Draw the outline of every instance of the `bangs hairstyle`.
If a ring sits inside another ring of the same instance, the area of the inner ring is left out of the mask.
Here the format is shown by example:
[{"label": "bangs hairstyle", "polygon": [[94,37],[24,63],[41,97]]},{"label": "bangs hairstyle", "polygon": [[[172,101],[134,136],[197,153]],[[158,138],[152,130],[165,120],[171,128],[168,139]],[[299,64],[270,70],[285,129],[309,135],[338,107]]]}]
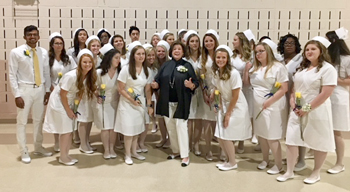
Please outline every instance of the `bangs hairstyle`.
[{"label": "bangs hairstyle", "polygon": [[174,42],[171,46],[169,52],[169,56],[172,57],[172,53],[174,48],[176,45],[180,45],[183,51],[183,55],[182,58],[185,57],[187,57],[187,53],[185,47],[185,46],[181,41],[177,40],[175,41]]},{"label": "bangs hairstyle", "polygon": [[216,49],[219,45],[219,43],[216,37],[214,36],[216,35],[210,34],[205,34],[203,38],[202,44],[201,59],[202,57],[201,66],[203,72],[206,73],[206,71],[207,71],[205,66],[206,66],[207,59],[209,52],[205,47],[205,38],[208,36],[214,39],[215,43],[214,49],[214,53]]},{"label": "bangs hairstyle", "polygon": [[234,49],[233,52],[233,58],[235,58],[239,55],[237,54],[241,54],[242,58],[243,61],[247,62],[251,60],[251,53],[252,55],[251,47],[249,41],[246,37],[243,32],[239,32],[235,34],[238,37],[240,46],[239,50]]},{"label": "bangs hairstyle", "polygon": [[279,41],[277,49],[279,53],[283,55],[284,53],[284,45],[286,41],[288,38],[292,38],[294,40],[295,44],[295,50],[296,54],[300,53],[301,51],[301,45],[298,38],[295,35],[291,34],[287,34],[287,35],[280,37],[280,41]]},{"label": "bangs hairstyle", "polygon": [[[340,65],[341,61],[340,56],[343,56],[350,55],[350,52],[348,47],[343,39],[338,39],[340,38],[336,35],[335,31],[330,31],[326,33],[326,37],[330,40],[331,44],[328,48],[328,53],[330,57],[331,61],[334,66],[336,66]],[[338,71],[340,68],[339,66]],[[338,72],[339,74],[339,71]]]},{"label": "bangs hairstyle", "polygon": [[[139,49],[143,49],[145,52],[145,49],[140,45],[136,45],[138,46],[135,46],[132,50],[130,54],[129,65],[129,73],[132,77],[133,80],[135,80],[137,79],[136,72],[136,67],[135,54]],[[146,64],[145,65],[146,56],[145,59],[142,64],[144,72],[147,78],[148,78],[149,74],[148,72],[148,68]],[[146,52],[145,53],[146,55]]]},{"label": "bangs hairstyle", "polygon": [[197,37],[198,39],[199,46],[198,47],[197,55],[195,55],[196,59],[200,59],[199,58],[201,55],[201,48],[202,50],[201,46],[200,41],[199,35],[198,37],[196,34],[191,34],[187,39],[186,45],[186,49],[188,54],[186,58],[189,59],[190,59],[190,57],[195,53],[192,53],[191,49],[189,43],[190,45],[190,41],[192,37]]},{"label": "bangs hairstyle", "polygon": [[318,41],[314,40],[311,40],[307,42],[305,46],[302,54],[303,58],[303,60],[300,65],[300,66],[297,70],[297,71],[301,71],[308,68],[311,64],[311,63],[306,57],[306,53],[305,55],[306,49],[306,47],[311,44],[316,45],[319,50],[320,50],[320,54],[318,58],[318,64],[317,69],[316,73],[317,72],[322,68],[324,60],[325,61],[331,63],[330,61],[330,57],[327,52],[327,50],[323,44]]},{"label": "bangs hairstyle", "polygon": [[[116,54],[120,54],[120,52],[119,51],[115,49],[111,49],[111,50],[107,52],[104,56],[100,65],[98,68],[102,69],[101,76],[102,76],[108,73],[109,69],[111,68],[112,62],[113,59]],[[120,73],[121,69],[121,64],[119,60],[119,64],[117,68],[118,74]]]},{"label": "bangs hairstyle", "polygon": [[[271,69],[271,67],[275,64],[273,63],[278,62],[275,57],[273,52],[269,45],[263,42],[259,42],[256,46],[256,47],[260,45],[263,46],[267,55],[267,67],[264,76],[265,79],[266,77],[267,72]],[[259,69],[262,65],[260,61],[258,60],[256,56],[255,55],[253,64],[254,70],[250,73],[253,73],[259,70]],[[256,54],[256,51],[253,52]]]},{"label": "bangs hairstyle", "polygon": [[[169,57],[169,52],[165,46],[163,45],[159,45],[157,46],[156,47],[156,54],[157,62],[159,66],[160,68],[164,62],[165,64],[165,62],[170,60]],[[157,55],[157,47],[160,47],[164,49],[165,51],[165,58],[161,60]]]},{"label": "bangs hairstyle", "polygon": [[[157,69],[159,69],[160,68],[158,64],[158,61],[156,53],[156,49],[153,47],[148,47],[150,48],[146,48],[145,51],[145,62],[146,66],[152,69],[152,70]],[[148,55],[153,51],[155,55],[155,58],[154,63],[149,63],[147,59]]]},{"label": "bangs hairstyle", "polygon": [[53,47],[54,43],[56,39],[60,39],[61,40],[63,44],[63,48],[60,55],[60,58],[63,63],[64,66],[71,64],[69,57],[66,53],[65,47],[65,43],[63,38],[59,36],[55,36],[57,37],[52,38],[50,42],[49,55],[49,64],[50,68],[52,67],[55,59],[55,53]]},{"label": "bangs hairstyle", "polygon": [[[78,89],[79,90],[77,94],[78,98],[82,98],[85,90],[87,95],[88,99],[92,99],[97,88],[96,85],[97,76],[95,68],[94,60],[89,54],[85,54],[81,56],[77,69],[77,78],[76,85]],[[86,80],[85,87],[84,84],[84,80],[82,72],[82,60],[84,57],[88,57],[92,62],[92,67],[88,73],[87,73],[85,78]],[[86,87],[86,91],[85,89]]]},{"label": "bangs hairstyle", "polygon": [[[84,29],[79,29],[75,34],[73,41],[74,53],[75,56],[77,57],[79,53],[80,49],[80,45],[78,37],[79,37],[79,33],[82,31],[84,31],[86,34],[88,39],[88,36],[89,38],[87,31]],[[84,44],[84,48],[86,48],[85,42]]]},{"label": "bangs hairstyle", "polygon": [[[212,67],[212,71],[214,72],[214,77],[219,76],[219,79],[223,80],[227,81],[226,80],[230,79],[231,75],[232,67],[231,63],[231,59],[227,50],[223,48],[219,48],[221,49],[216,50],[214,54],[214,59]],[[223,71],[224,72],[220,73],[219,67],[216,62],[216,56],[218,51],[223,52],[225,52],[226,53],[227,61],[226,65],[224,66]]]},{"label": "bangs hairstyle", "polygon": [[117,34],[118,35],[114,35],[111,40],[110,43],[114,48],[114,42],[115,38],[116,38],[118,37],[122,39],[123,43],[123,47],[121,51],[121,55],[126,55],[127,51],[126,50],[126,45],[124,39],[121,35]]}]

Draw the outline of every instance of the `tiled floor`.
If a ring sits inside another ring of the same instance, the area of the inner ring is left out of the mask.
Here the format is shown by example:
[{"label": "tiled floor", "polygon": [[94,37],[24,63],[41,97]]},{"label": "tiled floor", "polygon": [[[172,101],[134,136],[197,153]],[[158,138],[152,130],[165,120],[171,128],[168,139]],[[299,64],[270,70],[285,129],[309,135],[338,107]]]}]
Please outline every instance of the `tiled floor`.
[{"label": "tiled floor", "polygon": [[[105,161],[102,157],[103,148],[99,138],[98,130],[94,129],[91,137],[92,145],[97,146],[97,152],[91,155],[80,153],[76,146],[72,146],[70,153],[80,161],[71,167],[61,165],[57,161],[58,153],[51,157],[38,157],[31,153],[32,161],[29,165],[21,163],[15,135],[15,124],[0,124],[0,192],[35,191],[46,191],[83,192],[95,191],[144,192],[191,191],[195,192],[218,191],[223,192],[246,191],[259,192],[263,191],[270,192],[296,192],[300,191],[309,192],[319,192],[328,191],[337,192],[350,191],[350,170],[341,173],[337,175],[330,175],[325,172],[335,161],[335,153],[329,153],[326,162],[322,168],[321,181],[313,185],[306,185],[301,181],[310,173],[313,166],[313,160],[307,160],[308,169],[298,173],[295,179],[282,183],[275,181],[276,175],[269,175],[264,171],[260,171],[255,168],[261,160],[261,155],[253,150],[254,146],[249,141],[245,142],[246,146],[245,153],[237,156],[239,169],[233,171],[223,172],[214,167],[217,161],[209,162],[202,157],[190,155],[191,163],[187,168],[181,168],[179,160],[165,160],[170,149],[156,149],[155,144],[160,138],[159,133],[154,135],[149,134],[147,140],[149,152],[144,155],[148,158],[144,161],[134,160],[134,165],[128,166],[123,161],[123,151],[118,151],[117,159]],[[345,154],[345,165],[350,169],[350,134],[347,132],[345,143],[347,147]],[[44,134],[44,146],[53,152],[53,137],[49,134]],[[31,123],[28,127],[28,143],[32,143],[32,126]],[[33,145],[28,144],[29,151],[33,151]],[[214,152],[218,152],[218,147],[215,142]],[[283,143],[283,150],[285,153],[285,147]]]}]

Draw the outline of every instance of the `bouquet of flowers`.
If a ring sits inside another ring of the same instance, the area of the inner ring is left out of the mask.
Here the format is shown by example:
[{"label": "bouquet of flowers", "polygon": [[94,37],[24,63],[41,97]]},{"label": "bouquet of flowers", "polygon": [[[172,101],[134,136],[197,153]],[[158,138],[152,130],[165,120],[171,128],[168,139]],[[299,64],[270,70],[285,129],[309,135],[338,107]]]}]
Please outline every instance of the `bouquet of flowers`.
[{"label": "bouquet of flowers", "polygon": [[[300,109],[298,110],[302,109],[301,100],[301,94],[300,92],[296,92],[295,95],[295,109],[294,107],[293,111],[296,109]],[[300,129],[301,139],[304,140],[303,135],[303,130],[302,121],[302,117],[299,117],[300,123]]]},{"label": "bouquet of flowers", "polygon": [[214,106],[217,112],[219,111],[220,103],[220,91],[219,90],[215,90],[214,95]]},{"label": "bouquet of flowers", "polygon": [[137,101],[141,104],[142,104],[141,100],[139,98],[140,95],[139,94],[135,94],[134,90],[131,88],[129,88],[128,91],[129,95],[136,101]]},{"label": "bouquet of flowers", "polygon": [[[276,81],[271,91],[269,91],[271,92],[267,94],[263,97],[267,97],[267,99],[271,97],[278,91],[281,86],[281,83]],[[258,114],[255,119],[257,119],[260,115],[261,113],[264,109],[262,109]]]}]

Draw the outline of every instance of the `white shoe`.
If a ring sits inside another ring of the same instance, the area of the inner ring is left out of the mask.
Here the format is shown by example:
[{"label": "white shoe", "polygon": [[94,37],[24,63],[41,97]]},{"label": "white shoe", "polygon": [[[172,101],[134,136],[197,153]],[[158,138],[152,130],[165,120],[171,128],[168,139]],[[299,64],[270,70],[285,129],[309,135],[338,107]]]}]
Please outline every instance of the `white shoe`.
[{"label": "white shoe", "polygon": [[128,165],[132,165],[133,163],[133,159],[132,161],[131,157],[125,156],[125,163]]},{"label": "white shoe", "polygon": [[36,149],[35,148],[34,154],[36,155],[40,155],[46,157],[52,156],[52,152],[47,151],[45,148],[41,147],[40,147]]},{"label": "white shoe", "polygon": [[307,166],[305,163],[304,166],[300,167],[297,167],[298,164],[296,164],[295,168],[294,166],[294,171],[297,172],[301,171],[307,168]]},{"label": "white shoe", "polygon": [[59,157],[59,161],[58,159],[59,163],[60,163],[64,165],[69,166],[73,165],[77,162],[75,162],[72,160],[68,162],[63,162]]},{"label": "white shoe", "polygon": [[54,145],[53,150],[54,148],[54,151],[58,153],[59,151],[60,153],[60,150],[59,145]]},{"label": "white shoe", "polygon": [[78,159],[72,159],[71,161],[75,163],[78,163]]},{"label": "white shoe", "polygon": [[320,176],[319,176],[315,179],[313,179],[307,178],[303,180],[305,184],[313,184],[319,181],[320,181]]},{"label": "white shoe", "polygon": [[244,153],[244,149],[237,149],[237,153],[239,154],[243,154]]},{"label": "white shoe", "polygon": [[341,172],[345,171],[345,166],[343,165],[341,169],[334,169],[337,167],[334,167],[330,169],[327,170],[328,173],[333,174],[337,174]]},{"label": "white shoe", "polygon": [[262,161],[257,167],[258,169],[263,170],[267,168],[268,164],[266,161]]},{"label": "white shoe", "polygon": [[95,152],[91,150],[83,150],[80,145],[79,149],[82,153],[91,154]]},{"label": "white shoe", "polygon": [[30,163],[31,161],[31,159],[28,152],[26,151],[25,151],[21,153],[21,161],[24,163]]},{"label": "white shoe", "polygon": [[256,136],[257,135],[253,135],[252,140],[251,138],[251,143],[256,144],[258,144],[258,140]]},{"label": "white shoe", "polygon": [[218,169],[222,171],[226,171],[233,170],[238,168],[238,164],[237,163],[233,166],[232,166],[228,163],[223,166],[218,167]]},{"label": "white shoe", "polygon": [[147,158],[141,155],[136,154],[138,155],[136,155],[131,155],[132,158],[135,158],[139,160],[144,160]]},{"label": "white shoe", "polygon": [[277,169],[279,168],[275,165],[274,166],[266,172],[269,174],[274,175],[282,172],[283,170],[283,166],[281,169]]},{"label": "white shoe", "polygon": [[141,148],[137,149],[136,150],[137,153],[141,153],[142,152]]},{"label": "white shoe", "polygon": [[223,162],[225,163],[220,163],[216,164],[217,169],[218,168],[223,166],[228,162]]},{"label": "white shoe", "polygon": [[294,174],[288,177],[284,177],[286,176],[282,175],[276,178],[276,180],[280,182],[284,182],[290,179],[293,179],[294,178]]},{"label": "white shoe", "polygon": [[110,158],[113,159],[117,158],[117,154],[110,154]]},{"label": "white shoe", "polygon": [[103,155],[103,157],[106,161],[107,160],[111,158],[110,154],[106,155]]}]

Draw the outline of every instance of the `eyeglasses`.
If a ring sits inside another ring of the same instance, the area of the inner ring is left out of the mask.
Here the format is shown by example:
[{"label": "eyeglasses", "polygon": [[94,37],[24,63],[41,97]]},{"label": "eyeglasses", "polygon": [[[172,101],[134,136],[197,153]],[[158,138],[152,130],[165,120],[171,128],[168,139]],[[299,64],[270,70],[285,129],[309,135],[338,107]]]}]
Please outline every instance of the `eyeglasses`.
[{"label": "eyeglasses", "polygon": [[293,42],[289,42],[287,40],[284,44],[284,45],[288,46],[286,45],[291,46],[295,45],[295,42],[291,41]]},{"label": "eyeglasses", "polygon": [[256,55],[264,53],[266,50],[257,50],[259,51],[255,51],[255,53]]},{"label": "eyeglasses", "polygon": [[54,45],[59,46],[63,46],[63,43],[54,43]]}]

